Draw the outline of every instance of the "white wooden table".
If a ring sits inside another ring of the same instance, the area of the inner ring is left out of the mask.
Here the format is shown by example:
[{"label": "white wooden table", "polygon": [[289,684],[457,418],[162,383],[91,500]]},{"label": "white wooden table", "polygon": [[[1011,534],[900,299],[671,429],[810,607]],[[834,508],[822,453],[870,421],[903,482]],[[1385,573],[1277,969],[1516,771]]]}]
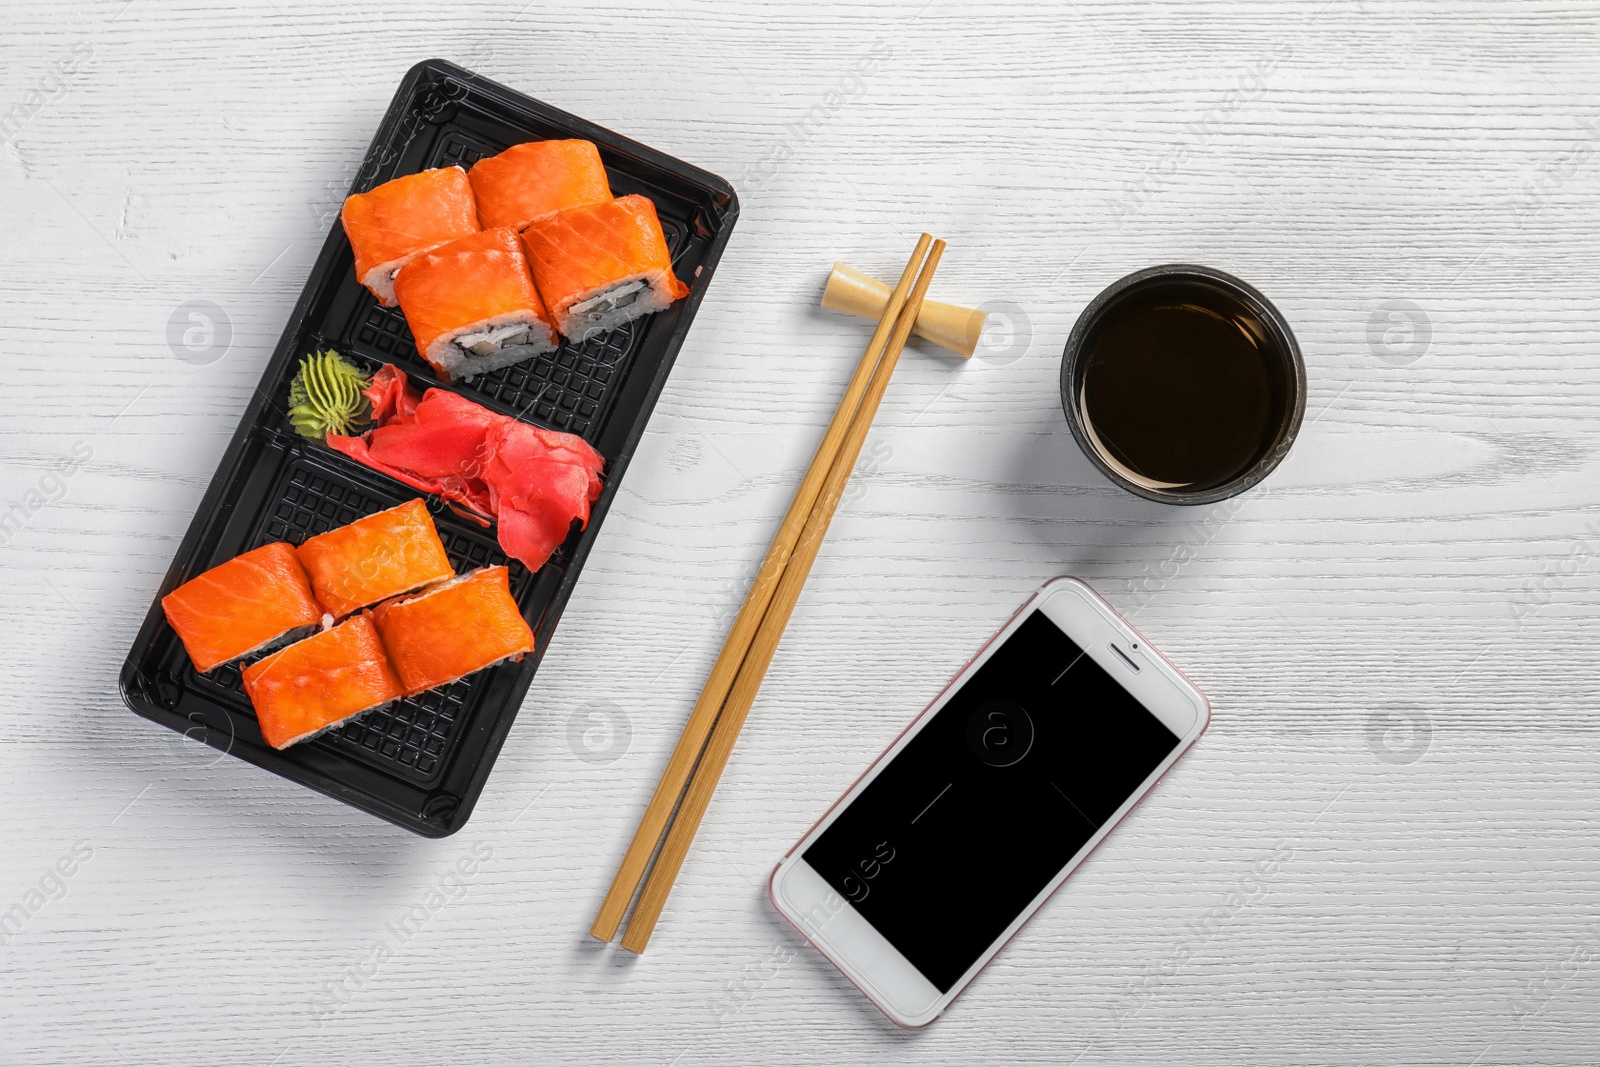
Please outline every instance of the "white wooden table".
[{"label": "white wooden table", "polygon": [[[1580,1064],[1600,1049],[1599,673],[1592,621],[1600,604],[1600,330],[1594,319],[1600,241],[1600,4],[1519,0],[1023,4],[662,3],[596,9],[546,3],[163,5],[153,0],[7,0],[1,36],[0,505],[23,515],[0,534],[6,652],[0,689],[0,912],[21,904],[28,919],[0,948],[0,1064],[280,1064]],[[115,675],[401,74],[428,55],[440,55],[731,178],[744,202],[735,236],[472,823],[453,839],[425,841],[158,728],[121,706]],[[941,1022],[916,1035],[896,1032],[774,916],[762,891],[769,866],[1030,590],[1059,572],[1085,576],[1203,687],[1216,707],[1210,733]],[[924,227],[951,241],[933,296],[1001,306],[1003,322],[968,366],[924,351],[903,363],[844,506],[649,952],[636,959],[584,933],[742,593],[868,332],[814,306],[834,258],[888,275]],[[1193,512],[1119,495],[1077,453],[1057,403],[1059,352],[1080,307],[1122,273],[1170,260],[1204,262],[1244,276],[1281,306],[1304,346],[1313,394],[1306,425],[1288,462],[1237,506]],[[206,359],[167,342],[169,317],[194,300],[214,302],[229,325]]]}]

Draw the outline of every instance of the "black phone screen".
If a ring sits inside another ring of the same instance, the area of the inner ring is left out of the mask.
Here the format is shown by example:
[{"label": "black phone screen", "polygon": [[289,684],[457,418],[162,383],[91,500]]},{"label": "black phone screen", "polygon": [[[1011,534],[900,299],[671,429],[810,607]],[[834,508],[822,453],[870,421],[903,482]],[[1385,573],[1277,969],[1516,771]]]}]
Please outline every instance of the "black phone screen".
[{"label": "black phone screen", "polygon": [[802,857],[942,993],[949,990],[1177,745],[1180,740],[1047,617],[1035,610],[806,850]]}]

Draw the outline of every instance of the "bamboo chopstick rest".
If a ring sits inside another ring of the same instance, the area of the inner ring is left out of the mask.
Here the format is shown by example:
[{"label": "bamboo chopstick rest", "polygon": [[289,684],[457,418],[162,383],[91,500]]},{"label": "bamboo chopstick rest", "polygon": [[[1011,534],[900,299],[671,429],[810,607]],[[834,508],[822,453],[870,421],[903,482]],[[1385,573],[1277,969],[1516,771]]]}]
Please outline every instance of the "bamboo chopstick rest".
[{"label": "bamboo chopstick rest", "polygon": [[[912,330],[913,334],[966,358],[973,356],[987,316],[984,312],[930,300],[924,300]],[[891,290],[889,286],[873,277],[840,262],[834,263],[821,303],[823,308],[875,320],[879,318],[888,302]]]}]

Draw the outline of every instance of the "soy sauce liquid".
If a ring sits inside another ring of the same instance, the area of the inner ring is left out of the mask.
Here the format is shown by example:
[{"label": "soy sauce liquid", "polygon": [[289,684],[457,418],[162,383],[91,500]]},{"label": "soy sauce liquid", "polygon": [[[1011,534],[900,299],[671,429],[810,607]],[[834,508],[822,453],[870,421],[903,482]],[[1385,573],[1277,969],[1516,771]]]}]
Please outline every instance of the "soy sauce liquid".
[{"label": "soy sauce liquid", "polygon": [[1129,295],[1106,310],[1085,342],[1086,357],[1077,397],[1086,427],[1105,459],[1132,480],[1156,489],[1197,492],[1221,485],[1246,472],[1273,448],[1285,426],[1290,398],[1288,358],[1255,312],[1231,294],[1197,282],[1157,284]]}]

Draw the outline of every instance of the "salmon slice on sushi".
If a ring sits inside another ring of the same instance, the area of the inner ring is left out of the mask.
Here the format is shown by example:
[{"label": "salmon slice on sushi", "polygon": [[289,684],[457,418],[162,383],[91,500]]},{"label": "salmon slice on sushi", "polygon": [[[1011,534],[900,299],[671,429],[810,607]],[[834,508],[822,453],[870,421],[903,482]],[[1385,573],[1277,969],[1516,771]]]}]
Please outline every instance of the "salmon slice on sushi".
[{"label": "salmon slice on sushi", "polygon": [[313,595],[310,581],[292,545],[275,541],[212,568],[174,590],[161,600],[166,618],[182,642],[197,672],[206,673],[221,665],[300,637],[319,626],[325,613]]},{"label": "salmon slice on sushi", "polygon": [[408,696],[457,680],[500,662],[534,651],[534,636],[509,591],[508,569],[503,566],[484,567],[408,598],[380,604],[373,615],[388,656]]},{"label": "salmon slice on sushi", "polygon": [[466,172],[459,165],[416,173],[391,180],[366,193],[352,195],[345,200],[340,219],[353,250],[357,278],[385,307],[397,306],[393,280],[400,269],[413,258],[433,247],[480,231],[476,205]]},{"label": "salmon slice on sushi", "polygon": [[400,698],[404,694],[377,631],[368,615],[358,615],[328,630],[291,645],[247,667],[243,673],[244,688],[254,708],[264,739],[275,749],[284,749],[337,727],[360,714]]},{"label": "salmon slice on sushi", "polygon": [[296,551],[309,577],[315,597],[329,613],[338,618],[387,598],[412,591],[456,575],[423,500],[416,498],[404,504],[369,516],[307,540]]},{"label": "salmon slice on sushi", "polygon": [[485,228],[510,227],[519,230],[560,210],[610,201],[613,195],[596,145],[585,139],[535,141],[516,145],[495,156],[479,160],[468,173],[477,204],[479,218]]},{"label": "salmon slice on sushi", "polygon": [[441,376],[450,381],[464,380],[553,350],[560,344],[554,326],[536,288],[514,229],[496,228],[455,240],[416,257],[395,278],[395,291],[419,352]]},{"label": "salmon slice on sushi", "polygon": [[652,200],[633,194],[612,201],[567,209],[529,226],[521,234],[537,286],[561,334],[578,342],[665,308],[690,291],[673,273],[669,250]]}]

